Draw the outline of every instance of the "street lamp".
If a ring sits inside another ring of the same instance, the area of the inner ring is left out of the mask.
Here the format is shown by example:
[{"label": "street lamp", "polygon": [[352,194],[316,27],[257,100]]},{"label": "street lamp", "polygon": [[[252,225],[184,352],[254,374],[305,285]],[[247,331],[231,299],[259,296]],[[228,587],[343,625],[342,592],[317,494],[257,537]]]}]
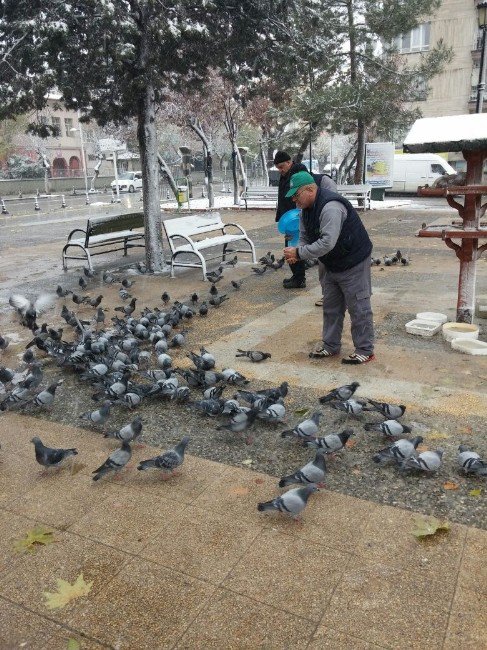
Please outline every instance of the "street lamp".
[{"label": "street lamp", "polygon": [[487,16],[487,2],[479,2],[477,6],[478,27],[482,30],[482,41],[480,62],[479,71],[479,78],[477,90],[476,113],[483,113],[483,101],[485,85],[484,75],[486,40]]},{"label": "street lamp", "polygon": [[[79,132],[80,142],[81,148],[83,169],[84,175],[85,187],[86,201],[86,205],[89,205],[88,185],[87,171],[86,164],[86,156],[83,137],[82,127],[80,122],[78,120],[78,128],[71,128],[70,131],[73,132]],[[79,114],[78,117],[79,120]]]}]

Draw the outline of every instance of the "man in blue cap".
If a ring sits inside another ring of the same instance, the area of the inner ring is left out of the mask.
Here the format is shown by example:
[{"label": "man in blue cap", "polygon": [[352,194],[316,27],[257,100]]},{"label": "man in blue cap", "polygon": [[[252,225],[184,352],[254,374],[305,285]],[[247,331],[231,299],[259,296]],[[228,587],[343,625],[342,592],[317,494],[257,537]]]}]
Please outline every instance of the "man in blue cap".
[{"label": "man in blue cap", "polygon": [[317,258],[321,266],[321,279],[323,295],[323,327],[322,342],[309,356],[316,358],[328,358],[340,353],[345,310],[349,311],[351,322],[351,332],[355,350],[351,355],[342,359],[342,363],[356,365],[374,360],[374,339],[373,316],[371,306],[371,286],[370,257],[372,250],[372,243],[358,214],[349,201],[338,194],[323,187],[318,187],[310,173],[302,171],[293,175],[290,180],[290,188],[286,195],[301,209],[300,238],[298,246],[284,248],[284,254],[288,263]]}]

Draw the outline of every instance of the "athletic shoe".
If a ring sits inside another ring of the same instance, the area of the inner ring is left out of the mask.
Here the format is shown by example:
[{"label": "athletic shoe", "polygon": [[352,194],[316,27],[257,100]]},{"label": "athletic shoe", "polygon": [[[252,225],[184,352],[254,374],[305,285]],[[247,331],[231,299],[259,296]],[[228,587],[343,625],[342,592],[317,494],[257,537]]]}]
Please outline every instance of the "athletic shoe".
[{"label": "athletic shoe", "polygon": [[367,355],[363,355],[354,353],[347,357],[342,359],[342,364],[353,365],[357,365],[367,363],[376,359],[374,354]]}]

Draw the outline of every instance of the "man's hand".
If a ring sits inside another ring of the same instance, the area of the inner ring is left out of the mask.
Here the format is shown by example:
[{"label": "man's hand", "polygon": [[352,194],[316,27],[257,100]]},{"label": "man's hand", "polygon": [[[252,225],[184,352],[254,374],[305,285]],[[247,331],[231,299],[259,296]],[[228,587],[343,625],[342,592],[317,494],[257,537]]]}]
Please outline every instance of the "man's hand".
[{"label": "man's hand", "polygon": [[299,259],[297,255],[297,248],[295,247],[286,247],[288,248],[284,248],[283,252],[285,258],[288,263],[293,264],[298,263]]}]

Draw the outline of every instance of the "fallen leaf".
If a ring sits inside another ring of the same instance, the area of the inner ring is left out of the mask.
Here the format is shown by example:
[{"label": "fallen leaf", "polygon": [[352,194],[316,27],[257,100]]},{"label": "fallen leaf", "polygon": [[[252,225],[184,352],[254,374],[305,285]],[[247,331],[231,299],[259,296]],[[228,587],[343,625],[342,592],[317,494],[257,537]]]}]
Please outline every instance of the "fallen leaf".
[{"label": "fallen leaf", "polygon": [[81,649],[81,645],[80,644],[76,639],[72,638],[68,639],[67,650],[79,650]]},{"label": "fallen leaf", "polygon": [[413,535],[419,539],[434,535],[439,531],[448,531],[450,527],[449,521],[441,521],[434,517],[415,517],[415,528],[412,532]]},{"label": "fallen leaf", "polygon": [[449,439],[451,436],[445,433],[441,432],[433,432],[431,433],[426,435],[427,440],[436,440]]},{"label": "fallen leaf", "polygon": [[80,472],[80,471],[86,467],[86,465],[78,462],[74,462],[71,467],[71,475],[75,475]]},{"label": "fallen leaf", "polygon": [[480,496],[482,492],[482,489],[480,488],[476,488],[478,489],[473,489],[469,491],[469,496],[476,497]]},{"label": "fallen leaf", "polygon": [[256,478],[258,479],[255,479],[255,483],[258,484],[262,484],[264,483],[264,479],[260,478]]},{"label": "fallen leaf", "polygon": [[473,432],[473,428],[470,426],[465,426],[461,431],[461,433],[466,434],[471,434]]},{"label": "fallen leaf", "polygon": [[48,592],[44,592],[43,594],[46,599],[46,606],[50,609],[57,609],[65,607],[70,602],[88,594],[92,588],[93,582],[85,582],[82,572],[72,585],[68,582],[61,579],[57,579],[57,592],[52,593]]},{"label": "fallen leaf", "polygon": [[349,448],[353,448],[357,443],[356,440],[349,439],[345,444],[345,447]]},{"label": "fallen leaf", "polygon": [[30,552],[34,552],[37,546],[44,546],[54,542],[53,532],[41,526],[38,526],[28,531],[25,538],[16,542],[14,545],[15,550],[19,552],[27,551]]},{"label": "fallen leaf", "polygon": [[362,474],[361,473],[361,470],[358,468],[354,468],[351,470],[353,474],[358,475]]},{"label": "fallen leaf", "polygon": [[443,488],[446,490],[456,490],[459,488],[459,484],[451,481],[448,481],[443,484]]},{"label": "fallen leaf", "polygon": [[429,448],[427,445],[421,444],[417,446],[416,450],[420,453],[429,450]]},{"label": "fallen leaf", "polygon": [[304,407],[303,407],[294,411],[294,414],[297,415],[306,415],[309,411],[309,409]]},{"label": "fallen leaf", "polygon": [[242,461],[241,462],[242,465],[248,466],[252,465],[254,461],[252,461],[254,460],[249,458]]}]

